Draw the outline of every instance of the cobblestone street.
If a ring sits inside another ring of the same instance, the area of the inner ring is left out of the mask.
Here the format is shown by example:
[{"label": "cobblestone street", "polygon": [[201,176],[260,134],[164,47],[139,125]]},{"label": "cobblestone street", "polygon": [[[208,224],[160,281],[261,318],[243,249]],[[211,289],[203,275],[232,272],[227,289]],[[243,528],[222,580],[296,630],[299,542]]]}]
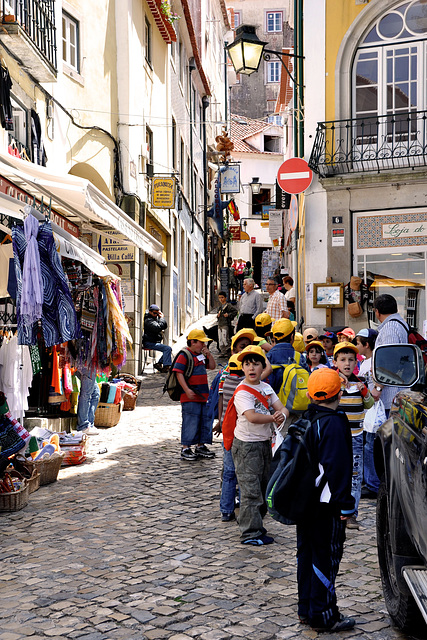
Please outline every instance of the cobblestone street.
[{"label": "cobblestone street", "polygon": [[[87,463],[60,470],[59,481],[32,494],[28,506],[20,512],[1,515],[2,538],[1,545],[0,640],[40,639],[131,640],[155,639],[186,640],[193,638],[211,640],[316,638],[318,634],[297,622],[296,603],[295,527],[285,527],[266,516],[266,527],[277,543],[265,548],[248,548],[240,545],[237,523],[221,523],[219,509],[219,481],[221,466],[221,443],[215,442],[216,459],[188,463],[179,459],[180,405],[160,396],[164,376],[150,374],[144,377],[136,411],[124,413],[119,425],[91,438]],[[360,515],[361,531],[349,531],[337,586],[341,610],[356,617],[356,628],[340,637],[396,640],[407,638],[392,627],[382,598],[375,542],[375,508],[373,502],[363,501]],[[321,634],[324,640],[339,635]],[[106,447],[107,454],[96,453]]]}]

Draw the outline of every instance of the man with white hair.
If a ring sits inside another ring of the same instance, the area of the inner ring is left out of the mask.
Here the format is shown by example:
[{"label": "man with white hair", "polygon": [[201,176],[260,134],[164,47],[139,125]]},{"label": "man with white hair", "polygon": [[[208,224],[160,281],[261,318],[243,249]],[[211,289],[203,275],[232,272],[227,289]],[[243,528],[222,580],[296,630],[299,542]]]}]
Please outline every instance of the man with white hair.
[{"label": "man with white hair", "polygon": [[254,289],[255,281],[251,278],[246,278],[243,282],[244,293],[242,295],[239,304],[239,315],[236,330],[236,332],[244,328],[255,328],[255,319],[258,314],[262,313],[263,309],[263,301],[260,293]]}]

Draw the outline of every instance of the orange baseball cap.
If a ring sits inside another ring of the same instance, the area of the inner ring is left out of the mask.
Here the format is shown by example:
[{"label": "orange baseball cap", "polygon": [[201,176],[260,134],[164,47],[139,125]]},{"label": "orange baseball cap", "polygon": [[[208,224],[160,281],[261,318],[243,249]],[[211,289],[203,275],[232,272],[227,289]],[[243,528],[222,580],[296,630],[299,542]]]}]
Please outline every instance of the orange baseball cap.
[{"label": "orange baseball cap", "polygon": [[334,359],[338,353],[344,349],[353,351],[356,355],[358,354],[358,350],[357,346],[350,342],[342,342],[337,344],[334,348],[333,357],[334,355]]},{"label": "orange baseball cap", "polygon": [[337,333],[338,337],[339,335],[343,335],[350,340],[352,340],[354,339],[356,335],[354,330],[349,327],[348,327]]},{"label": "orange baseball cap", "polygon": [[327,368],[323,368],[321,369],[317,369],[310,374],[307,385],[307,389],[310,397],[317,400],[326,400],[338,394],[341,389],[342,381],[337,371]]}]

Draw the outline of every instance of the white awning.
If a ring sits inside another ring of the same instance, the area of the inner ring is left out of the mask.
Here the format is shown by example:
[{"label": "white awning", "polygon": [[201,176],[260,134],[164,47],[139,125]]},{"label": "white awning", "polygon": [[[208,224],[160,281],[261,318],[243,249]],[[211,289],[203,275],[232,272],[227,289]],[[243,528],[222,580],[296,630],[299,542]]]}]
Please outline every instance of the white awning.
[{"label": "white awning", "polygon": [[[108,276],[117,279],[118,277],[109,270],[104,259],[101,255],[57,225],[52,222],[52,228],[59,252],[61,256],[81,262],[92,272],[101,277]],[[0,194],[0,213],[16,219],[23,220],[25,206],[16,199],[1,193]],[[45,216],[31,207],[31,211],[34,216],[40,220],[44,220]],[[3,231],[11,231],[11,229],[1,226]]]},{"label": "white awning", "polygon": [[163,245],[159,242],[115,204],[88,180],[68,174],[64,175],[56,175],[51,173],[44,167],[14,157],[8,154],[0,153],[0,174],[30,194],[38,199],[51,199],[53,208],[65,217],[76,217],[86,222],[93,222],[105,225],[120,232],[133,244],[164,266]]}]

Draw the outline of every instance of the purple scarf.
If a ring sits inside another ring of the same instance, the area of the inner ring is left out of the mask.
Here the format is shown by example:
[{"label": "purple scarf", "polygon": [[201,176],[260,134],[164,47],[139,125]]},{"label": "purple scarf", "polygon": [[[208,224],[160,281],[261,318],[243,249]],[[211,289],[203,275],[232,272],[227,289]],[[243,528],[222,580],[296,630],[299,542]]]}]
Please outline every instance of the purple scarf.
[{"label": "purple scarf", "polygon": [[24,230],[27,243],[25,254],[22,277],[21,315],[25,317],[25,323],[32,324],[42,317],[43,293],[43,285],[41,273],[40,257],[37,239],[39,228],[39,223],[37,219],[30,214],[24,221]]}]

